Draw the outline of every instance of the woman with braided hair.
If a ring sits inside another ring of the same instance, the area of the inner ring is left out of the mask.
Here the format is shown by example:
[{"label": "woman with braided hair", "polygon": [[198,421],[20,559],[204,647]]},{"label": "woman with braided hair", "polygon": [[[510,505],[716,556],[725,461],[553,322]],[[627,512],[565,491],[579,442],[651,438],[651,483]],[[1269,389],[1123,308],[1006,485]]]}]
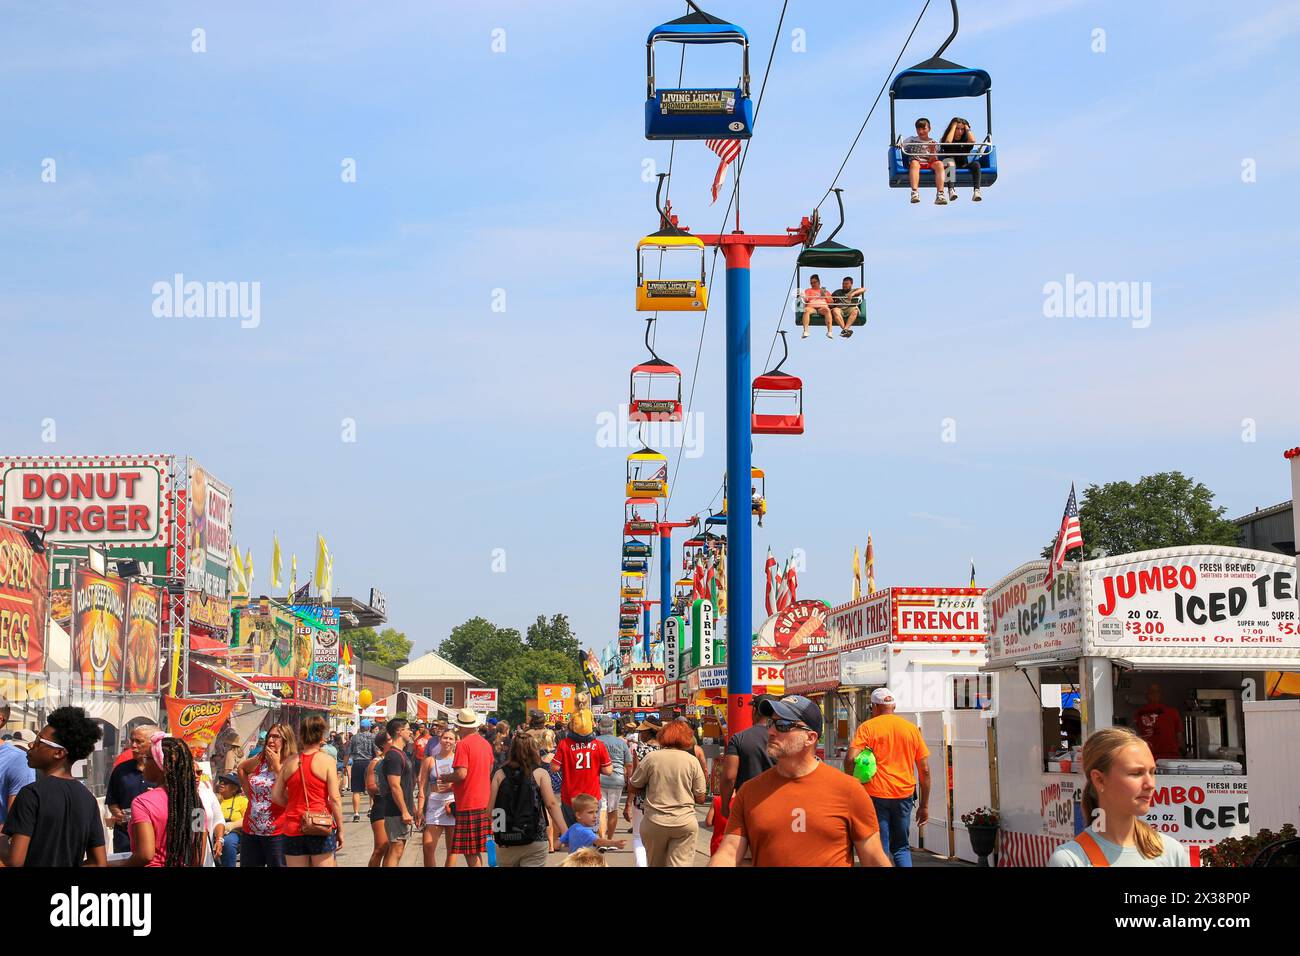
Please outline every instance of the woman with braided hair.
[{"label": "woman with braided hair", "polygon": [[194,762],[188,746],[181,740],[156,732],[145,755],[144,780],[156,786],[133,799],[131,819],[131,858],[122,865],[132,867],[196,867],[202,865],[207,851],[206,838],[209,823],[198,791]]}]

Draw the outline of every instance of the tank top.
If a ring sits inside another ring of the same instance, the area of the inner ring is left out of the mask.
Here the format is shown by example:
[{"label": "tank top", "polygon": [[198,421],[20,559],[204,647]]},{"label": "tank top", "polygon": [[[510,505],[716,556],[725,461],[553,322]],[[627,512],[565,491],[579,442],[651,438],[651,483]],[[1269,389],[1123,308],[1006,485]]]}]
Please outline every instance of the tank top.
[{"label": "tank top", "polygon": [[286,804],[283,815],[284,834],[291,836],[301,836],[302,815],[310,808],[314,812],[326,812],[329,808],[327,796],[327,781],[319,779],[312,771],[312,761],[321,751],[300,755],[299,769],[286,779]]},{"label": "tank top", "polygon": [[249,807],[244,819],[244,831],[252,835],[261,836],[282,835],[283,808],[274,805],[271,801],[271,793],[277,779],[277,775],[263,758],[253,775],[249,775]]}]

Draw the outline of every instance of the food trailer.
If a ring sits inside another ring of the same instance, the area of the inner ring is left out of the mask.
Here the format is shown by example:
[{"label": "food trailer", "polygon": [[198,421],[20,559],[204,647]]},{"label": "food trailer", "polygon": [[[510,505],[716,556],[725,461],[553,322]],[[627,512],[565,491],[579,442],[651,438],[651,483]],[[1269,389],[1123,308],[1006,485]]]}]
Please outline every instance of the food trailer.
[{"label": "food trailer", "polygon": [[1001,818],[999,866],[1043,866],[1053,850],[1083,828],[1081,745],[1093,731],[1114,725],[1142,730],[1162,707],[1178,711],[1177,735],[1161,735],[1168,750],[1157,756],[1156,796],[1147,821],[1187,845],[1196,866],[1201,848],[1249,833],[1249,767],[1252,756],[1242,705],[1265,693],[1265,672],[1300,670],[1300,633],[1296,622],[1295,559],[1281,554],[1218,546],[1193,546],[1132,553],[1065,565],[1045,587],[1046,561],[1027,562],[987,591],[988,673],[993,676],[992,796]]},{"label": "food trailer", "polygon": [[825,693],[825,751],[830,762],[840,766],[859,724],[870,717],[869,693],[876,687],[887,686],[898,696],[897,714],[917,724],[927,745],[931,775],[930,820],[921,828],[913,821],[912,844],[942,856],[977,861],[959,814],[989,803],[988,728],[983,713],[991,680],[979,672],[985,661],[983,588],[892,587],[834,608],[827,619],[827,641],[832,654],[789,665],[787,685],[806,680],[809,691]]}]

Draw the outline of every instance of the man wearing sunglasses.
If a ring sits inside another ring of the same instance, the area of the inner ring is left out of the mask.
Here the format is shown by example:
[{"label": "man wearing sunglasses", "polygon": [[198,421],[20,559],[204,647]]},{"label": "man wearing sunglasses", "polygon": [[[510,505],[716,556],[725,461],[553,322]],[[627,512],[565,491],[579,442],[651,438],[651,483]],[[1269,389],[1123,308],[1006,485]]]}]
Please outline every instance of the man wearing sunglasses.
[{"label": "man wearing sunglasses", "polygon": [[102,734],[100,728],[79,707],[62,707],[50,712],[46,725],[32,743],[26,759],[38,775],[35,782],[22,789],[13,805],[6,827],[11,839],[9,867],[75,867],[83,865],[102,867],[107,865],[104,831],[96,799],[82,783],[71,775],[71,766],[90,755]]},{"label": "man wearing sunglasses", "polygon": [[749,850],[754,866],[821,867],[852,867],[854,851],[862,866],[891,867],[891,860],[882,848],[874,806],[856,780],[816,759],[816,746],[824,724],[820,708],[806,697],[796,695],[763,702],[758,713],[769,720],[767,751],[776,764],[748,782],[733,796],[726,834],[709,866],[736,867]]}]

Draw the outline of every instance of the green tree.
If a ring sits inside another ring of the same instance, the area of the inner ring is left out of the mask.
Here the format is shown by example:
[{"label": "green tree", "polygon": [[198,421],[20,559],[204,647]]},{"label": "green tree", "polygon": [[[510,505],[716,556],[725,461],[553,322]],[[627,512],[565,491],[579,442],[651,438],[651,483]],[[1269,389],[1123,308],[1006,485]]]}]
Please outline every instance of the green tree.
[{"label": "green tree", "polygon": [[496,676],[495,686],[500,688],[500,701],[498,715],[516,725],[525,719],[525,702],[535,697],[538,683],[563,683],[580,684],[581,677],[576,655],[570,656],[559,650],[538,650],[524,649],[506,661]]},{"label": "green tree", "polygon": [[441,643],[438,649],[440,655],[485,682],[486,686],[496,686],[495,679],[499,669],[507,660],[524,648],[519,632],[512,628],[502,628],[481,617],[475,617],[454,628],[448,638]]},{"label": "green tree", "polygon": [[378,632],[369,627],[346,629],[342,631],[342,638],[352,646],[354,656],[379,666],[395,668],[408,661],[413,642],[402,632],[390,627]]},{"label": "green tree", "polygon": [[526,639],[529,647],[536,650],[554,650],[568,655],[575,660],[581,649],[579,641],[572,631],[566,615],[558,613],[551,616],[549,621],[542,615],[538,615],[537,620],[526,629]]},{"label": "green tree", "polygon": [[[1238,545],[1241,531],[1235,523],[1224,517],[1227,508],[1213,506],[1213,492],[1203,484],[1175,471],[1144,476],[1135,483],[1123,481],[1085,487],[1079,506],[1080,525],[1087,558],[1168,547],[1191,545]],[[1053,541],[1043,549],[1043,557],[1051,557]],[[1075,548],[1070,557],[1077,558],[1080,550]]]}]

